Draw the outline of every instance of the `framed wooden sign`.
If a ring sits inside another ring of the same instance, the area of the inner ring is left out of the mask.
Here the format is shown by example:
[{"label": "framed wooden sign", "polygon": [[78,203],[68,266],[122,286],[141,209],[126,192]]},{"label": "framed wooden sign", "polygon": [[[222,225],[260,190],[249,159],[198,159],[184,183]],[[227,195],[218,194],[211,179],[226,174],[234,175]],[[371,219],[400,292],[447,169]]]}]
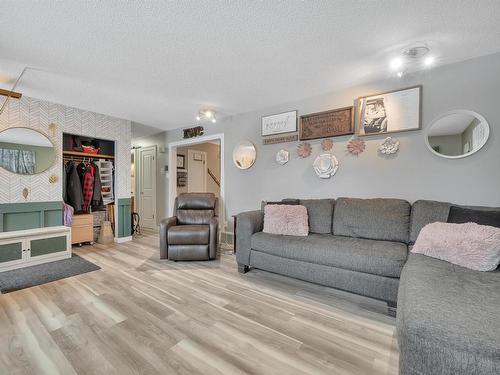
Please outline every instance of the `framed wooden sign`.
[{"label": "framed wooden sign", "polygon": [[340,136],[354,134],[354,120],[353,122],[354,111],[353,106],[305,115],[300,117],[299,140],[309,140],[321,138]]},{"label": "framed wooden sign", "polygon": [[421,129],[421,109],[422,85],[406,88],[368,96],[358,98],[357,103],[357,134],[361,136],[383,134]]},{"label": "framed wooden sign", "polygon": [[262,136],[268,136],[286,133],[297,132],[297,110],[283,113],[266,116],[262,117]]}]

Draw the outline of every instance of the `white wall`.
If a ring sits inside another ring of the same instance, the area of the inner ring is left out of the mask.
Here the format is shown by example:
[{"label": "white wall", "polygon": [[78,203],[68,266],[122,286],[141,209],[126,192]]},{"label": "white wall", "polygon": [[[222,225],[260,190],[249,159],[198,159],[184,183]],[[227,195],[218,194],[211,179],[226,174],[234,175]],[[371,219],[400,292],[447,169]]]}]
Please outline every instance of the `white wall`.
[{"label": "white wall", "polygon": [[[262,199],[278,199],[288,197],[390,197],[403,198],[412,202],[419,199],[432,199],[466,204],[500,206],[500,137],[498,133],[500,129],[500,54],[497,54],[433,69],[400,79],[396,78],[355,87],[341,91],[257,111],[223,118],[216,124],[205,124],[205,134],[225,133],[226,218],[245,210],[257,209]],[[384,136],[364,137],[368,144],[365,152],[358,157],[347,156],[345,149],[349,136],[334,138],[334,152],[340,163],[340,167],[336,175],[327,181],[317,178],[312,168],[314,157],[320,153],[320,140],[313,142],[313,155],[306,159],[299,159],[296,153],[297,142],[286,144],[263,146],[260,131],[261,116],[297,109],[300,115],[352,105],[356,97],[408,86],[423,84],[423,104],[422,123],[424,129],[441,113],[458,108],[476,111],[488,120],[491,128],[490,139],[481,151],[467,158],[454,160],[440,158],[434,155],[426,148],[423,130],[394,134],[401,142],[399,153],[393,157],[378,156],[376,149]],[[251,169],[245,171],[237,169],[232,162],[232,151],[236,143],[244,139],[250,139],[257,147],[257,161]],[[291,152],[291,161],[282,167],[274,161],[276,152],[283,147]],[[167,131],[168,143],[182,139],[182,130]]]}]

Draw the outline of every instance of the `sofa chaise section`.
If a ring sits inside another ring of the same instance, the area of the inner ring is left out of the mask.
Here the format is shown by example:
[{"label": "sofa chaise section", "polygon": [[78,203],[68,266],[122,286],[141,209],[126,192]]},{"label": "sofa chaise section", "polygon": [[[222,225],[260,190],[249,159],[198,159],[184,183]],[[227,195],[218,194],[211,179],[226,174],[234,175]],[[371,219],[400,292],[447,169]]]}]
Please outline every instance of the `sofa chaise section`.
[{"label": "sofa chaise section", "polygon": [[[422,375],[441,374],[458,375],[481,374],[487,375],[500,374],[500,270],[489,272],[481,272],[468,269],[437,259],[420,254],[410,254],[401,275],[398,297],[397,325],[400,368],[400,375]],[[410,234],[410,245],[415,242],[421,229],[427,224],[438,221],[446,223],[451,203],[421,200],[414,203],[412,207]],[[491,207],[472,207],[488,211],[500,209]]]},{"label": "sofa chaise section", "polygon": [[398,342],[400,350],[400,375],[445,374],[453,375],[478,374],[489,375],[500,374],[500,270],[489,272],[478,272],[420,254],[410,254],[400,281],[397,317]]}]

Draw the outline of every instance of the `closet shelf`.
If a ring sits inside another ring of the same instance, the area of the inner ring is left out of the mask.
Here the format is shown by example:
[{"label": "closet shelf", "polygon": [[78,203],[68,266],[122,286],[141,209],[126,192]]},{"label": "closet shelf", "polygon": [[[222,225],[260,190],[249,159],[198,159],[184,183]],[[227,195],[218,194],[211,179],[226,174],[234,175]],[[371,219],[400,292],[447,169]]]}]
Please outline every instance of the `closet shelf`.
[{"label": "closet shelf", "polygon": [[80,156],[89,158],[100,159],[98,158],[107,159],[112,159],[116,158],[112,155],[100,154],[93,154],[76,151],[63,151],[63,155],[74,156]]}]

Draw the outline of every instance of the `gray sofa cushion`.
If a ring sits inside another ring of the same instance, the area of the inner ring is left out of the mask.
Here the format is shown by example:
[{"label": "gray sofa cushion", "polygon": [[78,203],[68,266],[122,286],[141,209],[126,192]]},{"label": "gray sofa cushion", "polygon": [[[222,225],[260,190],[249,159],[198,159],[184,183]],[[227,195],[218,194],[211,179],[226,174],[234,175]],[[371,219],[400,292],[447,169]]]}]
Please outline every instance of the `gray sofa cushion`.
[{"label": "gray sofa cushion", "polygon": [[338,235],[371,239],[378,240],[396,241],[407,243],[409,234],[410,206],[408,201],[397,199],[368,199],[346,198],[340,198],[336,200],[333,223],[333,234]]},{"label": "gray sofa cushion", "polygon": [[489,272],[478,272],[454,265],[450,263],[419,254],[410,254],[401,276],[398,298],[397,326],[401,357],[400,374],[500,374],[500,270]]},{"label": "gray sofa cushion", "polygon": [[416,240],[421,229],[426,225],[435,222],[446,222],[448,217],[449,211],[451,204],[443,202],[424,200],[419,200],[413,203],[411,211],[410,228],[410,234],[409,241],[412,245]]},{"label": "gray sofa cushion", "polygon": [[411,211],[410,228],[410,234],[409,241],[412,245],[416,240],[421,229],[427,224],[435,222],[447,222],[448,217],[451,205],[464,208],[488,211],[500,211],[500,208],[496,207],[470,206],[461,206],[452,204],[447,202],[443,202],[426,200],[419,200],[413,203]]},{"label": "gray sofa cushion", "polygon": [[334,206],[335,200],[333,199],[304,199],[300,200],[300,204],[306,207],[308,214],[309,225],[309,229],[310,233],[325,234],[332,234],[332,227]]},{"label": "gray sofa cushion", "polygon": [[390,277],[399,277],[407,256],[407,245],[396,242],[380,241],[337,236],[326,234],[311,234],[306,237],[284,236],[259,232],[252,235],[251,242],[252,249],[284,258],[319,264]]}]

